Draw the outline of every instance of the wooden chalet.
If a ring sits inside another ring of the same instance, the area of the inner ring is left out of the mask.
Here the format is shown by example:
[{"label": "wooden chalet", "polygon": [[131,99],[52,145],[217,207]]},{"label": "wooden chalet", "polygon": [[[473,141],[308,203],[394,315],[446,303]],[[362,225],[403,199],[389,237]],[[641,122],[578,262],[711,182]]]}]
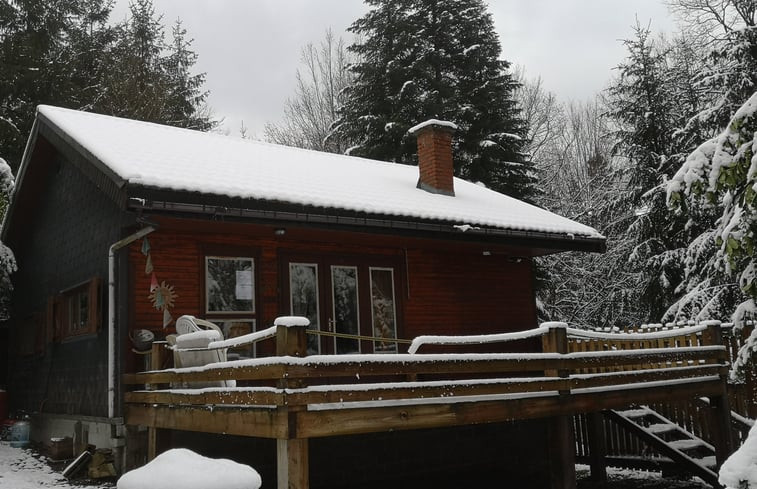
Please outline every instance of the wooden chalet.
[{"label": "wooden chalet", "polygon": [[[419,147],[419,167],[309,151],[47,106],[39,107],[2,232],[2,240],[14,250],[18,263],[10,324],[8,389],[12,409],[34,413],[33,436],[37,440],[74,433],[76,441],[114,450],[121,469],[144,463],[144,456],[177,445],[250,463],[264,473],[264,487],[355,486],[382,480],[445,480],[450,473],[501,474],[528,487],[570,487],[571,473],[572,433],[567,416],[646,400],[711,394],[717,410],[724,395],[724,355],[715,332],[688,341],[692,349],[670,354],[652,349],[648,356],[560,358],[568,352],[564,328],[539,329],[539,334],[516,335],[498,346],[425,346],[427,352],[474,356],[424,357],[407,353],[409,340],[425,335],[483,335],[521,332],[537,328],[532,258],[562,251],[604,251],[604,238],[591,228],[452,176],[452,124],[433,120],[413,128]],[[134,375],[140,371],[173,367],[161,341],[185,313],[217,323],[226,339],[258,334],[268,340],[228,347],[227,357],[237,367]],[[199,380],[234,379],[240,387],[233,395],[204,390],[182,395],[168,386]],[[590,393],[592,388],[655,380],[659,382],[629,395]],[[270,328],[279,316],[305,317],[310,326]],[[691,368],[671,371],[663,367],[669,362],[691,362]],[[158,341],[145,348],[143,330],[152,331]],[[446,401],[445,396],[474,396],[469,403]],[[558,446],[550,472],[542,464]],[[617,374],[624,364],[644,372]],[[158,391],[130,392],[143,383]],[[344,407],[345,395],[361,405]],[[505,375],[510,381],[486,381]],[[364,378],[372,385],[355,387]]]}]

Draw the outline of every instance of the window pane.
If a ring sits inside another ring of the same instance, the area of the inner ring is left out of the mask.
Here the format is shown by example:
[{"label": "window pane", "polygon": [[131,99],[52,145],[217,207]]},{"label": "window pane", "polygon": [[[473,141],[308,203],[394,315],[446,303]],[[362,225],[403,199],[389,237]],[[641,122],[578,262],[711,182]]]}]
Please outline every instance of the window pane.
[{"label": "window pane", "polygon": [[254,260],[250,258],[238,258],[206,257],[206,312],[241,312],[254,313]]},{"label": "window pane", "polygon": [[[358,272],[356,267],[345,267],[331,266],[332,278],[333,317],[335,322],[335,332],[355,335],[359,334],[359,313],[357,281]],[[336,354],[360,353],[360,344],[358,340],[345,338],[335,338]]]},{"label": "window pane", "polygon": [[68,332],[75,332],[78,328],[77,329],[78,321],[78,316],[77,297],[75,293],[67,298],[68,325]]},{"label": "window pane", "polygon": [[[223,332],[225,339],[229,339],[234,338],[255,332],[255,320],[247,319],[225,319],[223,320],[213,320],[213,322],[219,326]],[[243,358],[252,358],[257,356],[256,344],[248,344],[237,347],[228,348],[227,357],[230,361]]]},{"label": "window pane", "polygon": [[[319,330],[319,308],[318,273],[316,264],[296,263],[290,263],[289,267],[290,273],[290,306],[291,314],[295,316],[302,316],[308,318],[310,322],[309,329]],[[320,345],[319,336],[315,335],[308,335],[308,355],[320,353]]]},{"label": "window pane", "polygon": [[[393,273],[393,269],[389,268],[370,268],[372,323],[374,336],[384,338],[397,338]],[[378,353],[381,352],[397,352],[397,347],[395,342],[390,342],[374,341],[374,351]]]},{"label": "window pane", "polygon": [[78,292],[78,328],[82,329],[86,328],[87,324],[88,314],[88,296],[87,292]]}]

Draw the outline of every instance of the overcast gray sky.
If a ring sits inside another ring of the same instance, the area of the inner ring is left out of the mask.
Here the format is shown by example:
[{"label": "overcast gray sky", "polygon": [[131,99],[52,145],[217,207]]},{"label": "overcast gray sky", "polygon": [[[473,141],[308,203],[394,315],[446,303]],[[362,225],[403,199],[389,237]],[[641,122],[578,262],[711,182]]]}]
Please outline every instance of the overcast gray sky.
[{"label": "overcast gray sky", "polygon": [[[193,48],[199,55],[197,70],[207,72],[207,87],[211,92],[209,102],[216,116],[225,118],[224,127],[233,134],[238,134],[242,120],[252,134],[262,138],[265,122],[279,120],[285,99],[292,94],[302,46],[309,42],[318,43],[328,27],[350,40],[345,28],[368,10],[360,0],[153,0],[156,11],[164,15],[164,24],[170,25],[179,17],[194,40]],[[662,0],[488,0],[502,45],[504,59],[524,67],[530,77],[541,76],[546,87],[563,99],[586,99],[606,86],[614,67],[623,59],[624,51],[621,40],[630,37],[636,17],[645,26],[651,19],[653,31],[672,31],[673,22]],[[115,21],[126,16],[129,0],[117,0],[113,15]]]}]

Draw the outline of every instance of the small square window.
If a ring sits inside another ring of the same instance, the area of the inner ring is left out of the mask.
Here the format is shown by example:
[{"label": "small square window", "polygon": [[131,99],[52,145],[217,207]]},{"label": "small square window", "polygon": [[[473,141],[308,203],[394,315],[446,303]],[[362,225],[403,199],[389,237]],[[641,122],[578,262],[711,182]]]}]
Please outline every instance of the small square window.
[{"label": "small square window", "polygon": [[50,330],[50,336],[59,339],[87,334],[96,332],[99,326],[100,320],[99,314],[100,308],[99,300],[100,282],[99,278],[95,277],[83,283],[66,290],[50,299],[48,307],[48,318],[47,323]]},{"label": "small square window", "polygon": [[237,314],[242,313],[255,314],[255,271],[253,258],[239,257],[229,257],[207,256],[205,260],[205,274],[206,300],[205,309],[207,314]]}]

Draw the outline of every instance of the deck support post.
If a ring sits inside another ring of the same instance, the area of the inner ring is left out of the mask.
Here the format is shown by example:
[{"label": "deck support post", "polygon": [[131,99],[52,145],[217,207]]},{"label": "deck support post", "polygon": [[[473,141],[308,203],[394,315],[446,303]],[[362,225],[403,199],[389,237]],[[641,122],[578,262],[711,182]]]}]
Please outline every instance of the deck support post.
[{"label": "deck support post", "polygon": [[[305,406],[279,406],[279,410],[286,413],[289,419],[288,438],[277,439],[277,489],[309,489],[309,455],[307,438],[296,438],[296,417],[297,411],[302,410]],[[276,338],[276,356],[284,356],[303,357],[307,356],[307,330],[309,323],[306,317],[278,317],[273,323],[277,327]],[[280,378],[277,385],[282,389],[304,387],[302,379],[290,378]]]},{"label": "deck support post", "polygon": [[[728,394],[727,373],[721,375],[722,390],[718,395],[709,398],[713,438],[715,449],[717,467],[720,467],[725,461],[734,451],[734,444],[731,423],[731,419],[730,404]],[[703,332],[702,343],[705,345],[724,345],[720,321],[706,321],[707,329]]]},{"label": "deck support post", "polygon": [[[149,357],[150,365],[150,369],[154,371],[159,370],[163,367],[163,361],[165,352],[165,348],[163,342],[159,343],[153,343],[151,347],[151,352]],[[157,454],[157,446],[158,428],[150,425],[147,429],[147,462],[153,461]],[[155,390],[155,385],[146,385],[146,390]]]},{"label": "deck support post", "polygon": [[309,468],[308,439],[277,439],[277,489],[309,489]]},{"label": "deck support post", "polygon": [[603,483],[607,481],[606,461],[607,449],[603,420],[603,414],[599,412],[586,413],[589,449],[590,469],[590,476],[592,481]]},{"label": "deck support post", "polygon": [[[576,489],[575,462],[575,441],[572,420],[572,416],[554,416],[548,419],[548,432],[550,479],[550,489]],[[568,353],[567,324],[554,322],[542,324],[550,329],[542,338],[542,348],[544,353],[557,353],[564,354]],[[557,377],[566,378],[570,375],[568,371],[546,370],[545,375],[549,377]],[[559,391],[560,396],[568,396],[570,391]]]}]

